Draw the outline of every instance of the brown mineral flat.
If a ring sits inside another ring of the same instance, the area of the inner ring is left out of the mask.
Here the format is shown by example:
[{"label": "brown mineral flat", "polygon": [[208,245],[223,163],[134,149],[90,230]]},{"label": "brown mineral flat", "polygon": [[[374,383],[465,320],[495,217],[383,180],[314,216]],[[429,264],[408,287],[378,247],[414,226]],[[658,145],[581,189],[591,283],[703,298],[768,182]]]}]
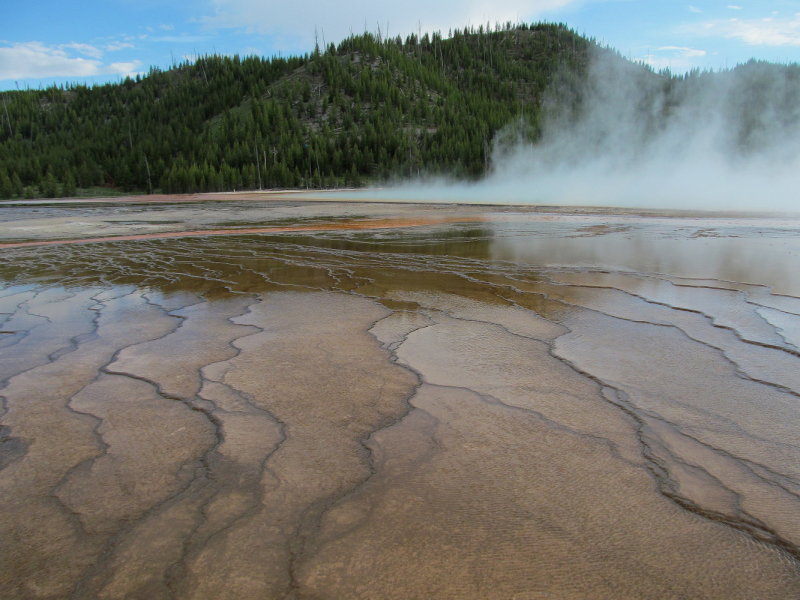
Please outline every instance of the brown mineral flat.
[{"label": "brown mineral flat", "polygon": [[[797,225],[760,221],[676,219],[597,215],[530,215],[454,207],[255,203],[246,210],[256,223],[231,226],[244,204],[198,207],[188,202],[160,217],[158,204],[136,206],[123,216],[99,206],[16,210],[0,215],[0,227],[32,232],[33,241],[4,244],[0,282],[0,597],[11,600],[94,599],[485,599],[800,598],[800,295],[792,275],[800,271]],[[104,222],[126,235],[78,238]],[[51,239],[66,222],[69,240]]]},{"label": "brown mineral flat", "polygon": [[206,230],[184,231],[173,231],[169,232],[107,237],[60,240],[8,243],[0,243],[0,249],[5,249],[68,244],[148,240],[155,239],[233,235],[286,233],[311,233],[327,231],[349,231],[393,229],[452,223],[476,223],[484,220],[479,217],[442,217],[425,219],[394,219],[363,221],[357,221],[312,225]]}]

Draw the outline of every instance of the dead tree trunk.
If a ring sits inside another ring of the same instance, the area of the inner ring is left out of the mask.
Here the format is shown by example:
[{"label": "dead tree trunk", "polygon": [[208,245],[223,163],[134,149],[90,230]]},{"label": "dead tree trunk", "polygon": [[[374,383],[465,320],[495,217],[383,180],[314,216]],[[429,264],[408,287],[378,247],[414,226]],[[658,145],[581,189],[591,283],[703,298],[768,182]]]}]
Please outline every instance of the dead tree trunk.
[{"label": "dead tree trunk", "polygon": [[13,133],[11,124],[7,109],[6,100],[5,94],[3,97],[4,111],[7,122],[9,133],[10,138],[13,138]]},{"label": "dead tree trunk", "polygon": [[257,137],[258,136],[254,135],[254,140],[255,160],[256,164],[258,173],[259,189],[261,192],[262,188],[262,183],[260,169],[260,163],[257,150]]},{"label": "dead tree trunk", "polygon": [[151,177],[148,160],[147,159],[146,154],[143,153],[144,158],[148,177],[148,182],[149,190],[151,195],[153,194],[153,190],[152,186]]}]

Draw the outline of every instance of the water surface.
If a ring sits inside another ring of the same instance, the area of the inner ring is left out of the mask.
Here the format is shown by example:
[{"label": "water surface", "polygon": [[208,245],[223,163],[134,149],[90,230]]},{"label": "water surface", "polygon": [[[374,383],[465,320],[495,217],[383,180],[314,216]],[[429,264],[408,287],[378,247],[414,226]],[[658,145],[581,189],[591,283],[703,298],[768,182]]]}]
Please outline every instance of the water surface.
[{"label": "water surface", "polygon": [[[800,311],[798,223],[787,219],[550,212],[539,209],[315,203],[285,200],[118,207],[19,207],[2,214],[1,242],[85,241],[2,249],[0,304],[0,376],[3,382],[0,457],[0,589],[4,598],[788,598],[800,596]],[[198,235],[164,239],[159,233],[189,231]],[[137,239],[87,242],[126,235]]]}]

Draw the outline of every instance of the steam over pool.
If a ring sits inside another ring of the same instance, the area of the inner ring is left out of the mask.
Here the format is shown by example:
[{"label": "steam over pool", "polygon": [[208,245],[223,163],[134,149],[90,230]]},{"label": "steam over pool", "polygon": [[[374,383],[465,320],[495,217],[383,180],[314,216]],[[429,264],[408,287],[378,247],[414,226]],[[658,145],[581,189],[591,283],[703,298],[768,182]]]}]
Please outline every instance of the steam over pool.
[{"label": "steam over pool", "polygon": [[[694,72],[684,78],[669,79],[632,64],[607,51],[595,51],[586,83],[571,79],[568,70],[554,78],[536,122],[541,122],[541,138],[534,143],[527,141],[531,129],[530,118],[519,118],[494,138],[491,175],[479,182],[468,184],[435,178],[376,192],[384,199],[544,205],[601,206],[668,209],[800,212],[800,66],[752,62],[724,72]],[[571,96],[576,108],[565,113],[556,110]]]}]

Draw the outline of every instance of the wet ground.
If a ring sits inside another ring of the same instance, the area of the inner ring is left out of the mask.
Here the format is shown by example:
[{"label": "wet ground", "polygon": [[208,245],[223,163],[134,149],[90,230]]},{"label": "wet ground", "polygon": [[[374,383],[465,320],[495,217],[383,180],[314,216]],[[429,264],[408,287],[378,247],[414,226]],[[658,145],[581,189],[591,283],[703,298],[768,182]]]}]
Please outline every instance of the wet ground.
[{"label": "wet ground", "polygon": [[230,198],[217,202],[21,205],[0,207],[0,395],[0,598],[373,598],[800,598],[800,221],[791,218],[687,215],[535,208],[314,202],[277,195],[269,200]]}]

